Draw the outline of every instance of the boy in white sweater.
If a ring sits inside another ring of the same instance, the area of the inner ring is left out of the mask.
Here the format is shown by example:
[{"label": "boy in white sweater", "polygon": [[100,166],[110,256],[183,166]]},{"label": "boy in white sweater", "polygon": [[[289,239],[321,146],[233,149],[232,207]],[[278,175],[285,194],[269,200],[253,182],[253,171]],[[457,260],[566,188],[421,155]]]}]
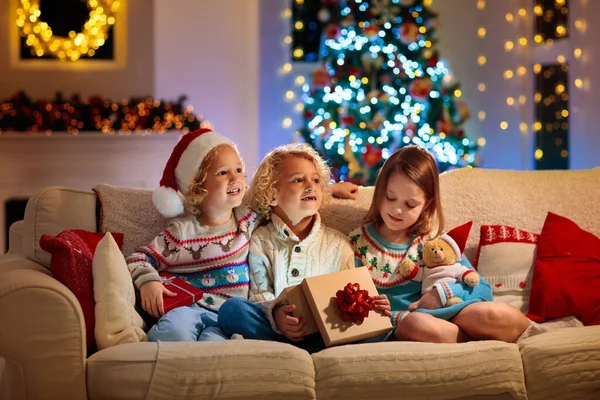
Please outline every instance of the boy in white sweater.
[{"label": "boy in white sweater", "polygon": [[354,268],[354,253],[345,235],[333,229],[321,225],[319,210],[323,200],[330,195],[327,185],[330,178],[329,168],[320,156],[307,144],[291,144],[279,147],[267,154],[253,178],[248,195],[252,208],[259,211],[270,221],[267,225],[258,228],[252,235],[250,243],[249,263],[250,277],[249,300],[233,298],[225,302],[219,311],[218,322],[225,335],[240,334],[248,339],[270,340],[293,343],[309,351],[316,351],[325,348],[319,334],[305,338],[305,320],[290,315],[296,306],[284,304],[286,299],[280,295],[286,287],[298,284],[305,278]]}]

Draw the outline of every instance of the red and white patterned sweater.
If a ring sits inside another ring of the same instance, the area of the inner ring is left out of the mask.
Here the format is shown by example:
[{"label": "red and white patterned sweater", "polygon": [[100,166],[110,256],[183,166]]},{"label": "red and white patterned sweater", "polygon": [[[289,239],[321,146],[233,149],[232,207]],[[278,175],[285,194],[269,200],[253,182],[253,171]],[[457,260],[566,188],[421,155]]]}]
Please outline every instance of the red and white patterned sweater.
[{"label": "red and white patterned sweater", "polygon": [[204,291],[204,297],[197,303],[215,312],[229,298],[236,296],[248,298],[249,276],[247,263],[250,236],[259,223],[259,214],[244,207],[238,207],[233,210],[233,216],[230,221],[223,225],[215,227],[202,226],[194,215],[190,215],[174,218],[166,229],[157,236],[149,245],[141,247],[126,259],[135,286],[139,289],[146,281],[161,281],[159,273],[165,271],[185,280]]}]

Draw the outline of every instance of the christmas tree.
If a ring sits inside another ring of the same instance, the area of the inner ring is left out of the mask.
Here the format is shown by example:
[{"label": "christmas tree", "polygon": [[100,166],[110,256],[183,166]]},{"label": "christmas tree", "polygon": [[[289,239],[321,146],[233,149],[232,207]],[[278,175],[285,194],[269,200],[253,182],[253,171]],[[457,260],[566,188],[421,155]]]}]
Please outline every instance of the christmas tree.
[{"label": "christmas tree", "polygon": [[461,94],[458,83],[454,81],[447,65],[441,60],[435,47],[436,41],[437,16],[429,7],[431,0],[295,0],[293,10],[296,21],[307,17],[312,9],[322,29],[319,57],[322,64],[312,75],[312,79],[303,86],[304,126],[297,133],[330,163],[335,178],[363,184],[373,184],[378,170],[386,159],[398,148],[411,144],[416,144],[432,152],[437,160],[440,171],[475,164],[477,145],[466,136],[461,126],[469,116],[468,107],[459,98]]}]

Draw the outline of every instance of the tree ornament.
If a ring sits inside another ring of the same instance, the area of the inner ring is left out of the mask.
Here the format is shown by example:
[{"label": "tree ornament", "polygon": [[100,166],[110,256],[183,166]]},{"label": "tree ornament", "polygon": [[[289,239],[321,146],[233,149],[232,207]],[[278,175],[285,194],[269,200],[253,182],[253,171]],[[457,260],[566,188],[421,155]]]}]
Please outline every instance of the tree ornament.
[{"label": "tree ornament", "polygon": [[412,22],[406,22],[401,25],[399,31],[399,38],[401,42],[405,45],[409,45],[410,44],[418,41],[419,32],[418,28],[416,24]]},{"label": "tree ornament", "polygon": [[433,88],[433,84],[430,78],[415,78],[411,83],[409,87],[409,93],[415,100],[420,101],[424,101],[428,99],[430,93]]}]

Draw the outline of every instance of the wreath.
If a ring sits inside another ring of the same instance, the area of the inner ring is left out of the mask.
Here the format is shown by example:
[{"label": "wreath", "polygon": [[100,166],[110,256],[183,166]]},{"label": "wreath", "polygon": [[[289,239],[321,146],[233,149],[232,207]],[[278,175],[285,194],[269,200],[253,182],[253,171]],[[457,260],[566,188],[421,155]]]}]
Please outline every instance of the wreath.
[{"label": "wreath", "polygon": [[90,11],[89,18],[85,23],[81,32],[70,31],[68,38],[54,35],[50,26],[40,19],[40,0],[20,0],[20,6],[17,10],[18,17],[17,24],[20,29],[21,36],[25,37],[27,46],[31,47],[38,57],[49,54],[63,61],[76,61],[83,55],[93,56],[96,50],[104,44],[111,26],[115,24],[115,15],[120,5],[120,0],[87,0],[87,4]]}]

